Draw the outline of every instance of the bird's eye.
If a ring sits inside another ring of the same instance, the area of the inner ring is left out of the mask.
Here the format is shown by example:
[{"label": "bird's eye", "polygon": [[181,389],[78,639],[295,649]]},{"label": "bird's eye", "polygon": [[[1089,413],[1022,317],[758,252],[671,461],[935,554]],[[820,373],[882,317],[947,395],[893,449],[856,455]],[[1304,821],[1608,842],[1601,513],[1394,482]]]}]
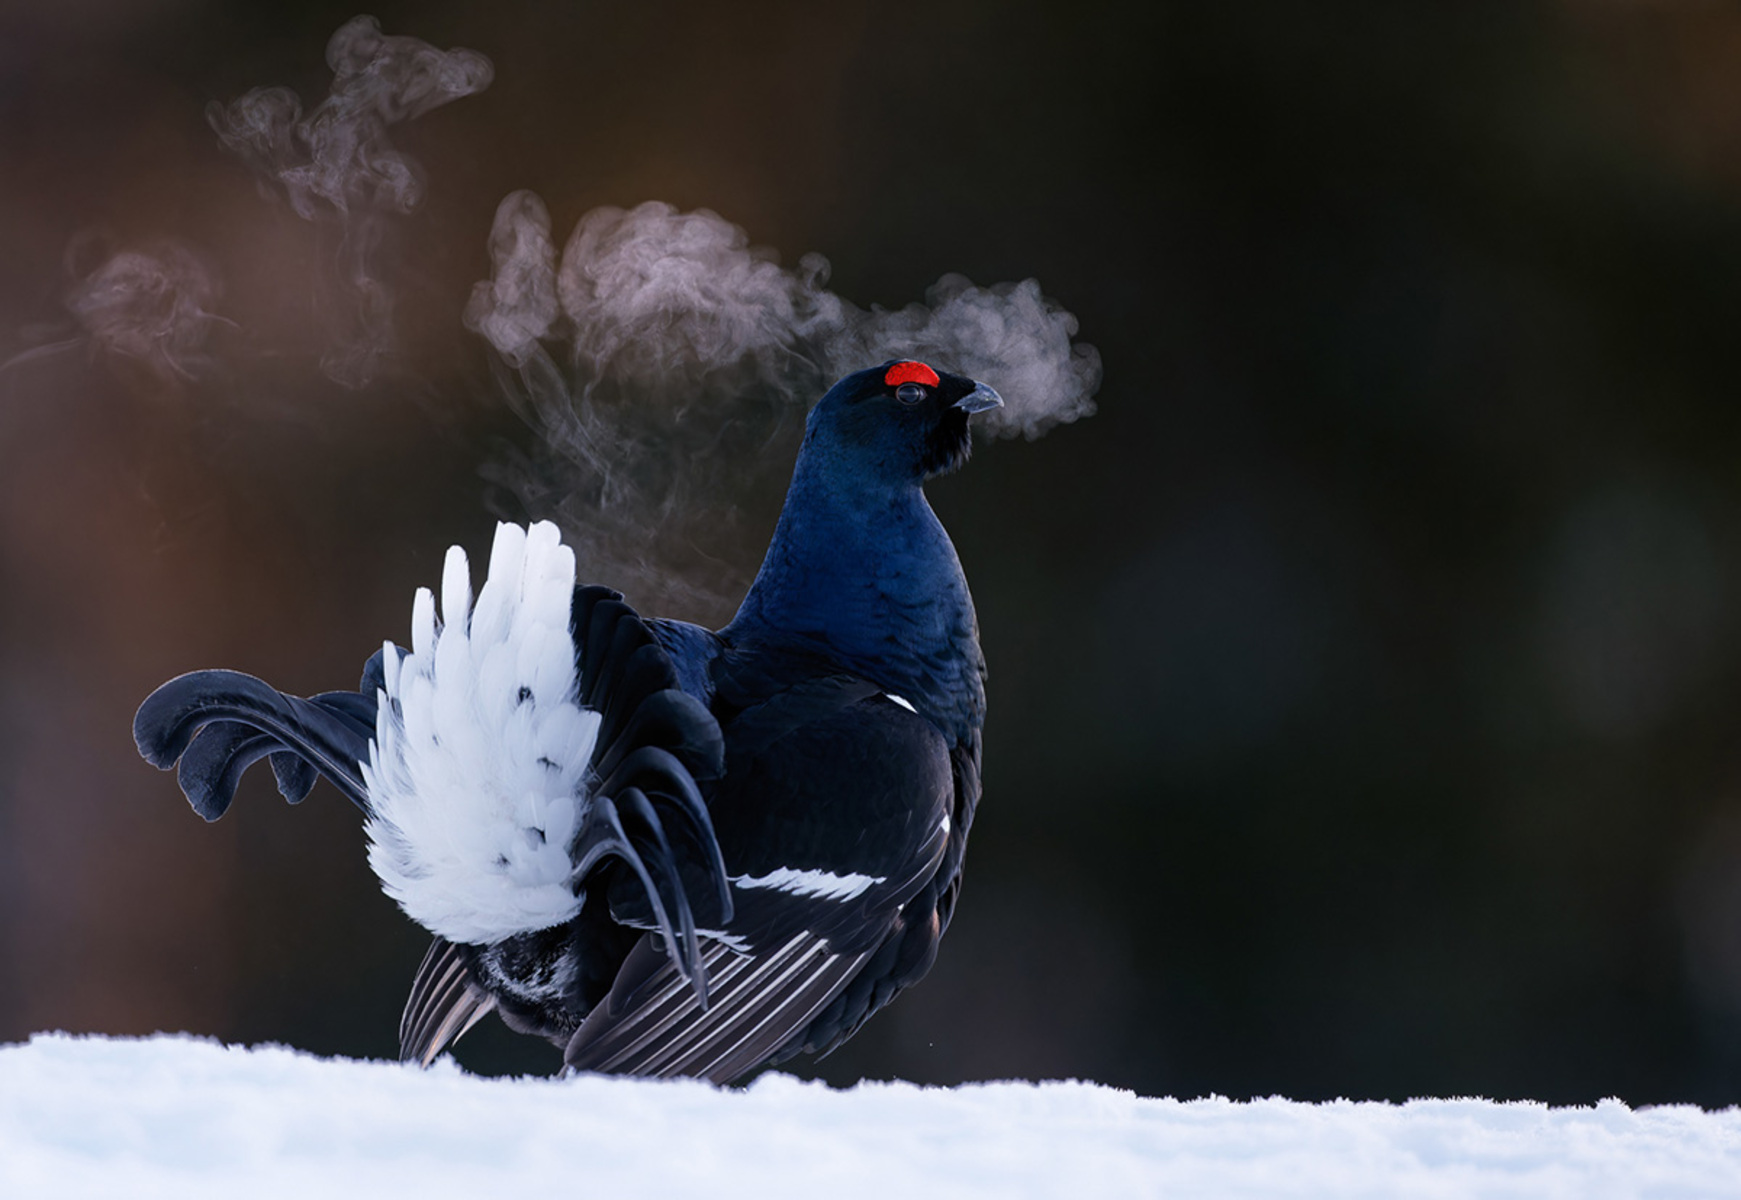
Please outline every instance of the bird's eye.
[{"label": "bird's eye", "polygon": [[895,391],[896,398],[901,402],[908,405],[915,404],[925,398],[926,390],[922,385],[912,382],[908,382],[900,385]]}]

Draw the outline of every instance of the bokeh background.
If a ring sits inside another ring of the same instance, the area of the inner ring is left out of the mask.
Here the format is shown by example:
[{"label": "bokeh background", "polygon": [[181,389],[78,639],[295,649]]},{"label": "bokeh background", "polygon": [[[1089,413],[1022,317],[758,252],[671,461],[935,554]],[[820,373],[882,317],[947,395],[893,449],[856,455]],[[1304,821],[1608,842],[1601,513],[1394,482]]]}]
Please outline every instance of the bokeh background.
[{"label": "bokeh background", "polygon": [[[502,400],[487,346],[460,324],[498,200],[516,187],[541,193],[561,235],[589,208],[654,200],[717,211],[786,259],[822,252],[842,296],[899,307],[948,270],[985,282],[1039,277],[1105,358],[1098,414],[1033,441],[997,441],[931,492],[971,576],[992,671],[984,795],[963,902],[934,974],[814,1072],[834,1081],[1087,1077],[1156,1094],[1741,1102],[1741,8],[1692,0],[1143,3],[377,4],[386,31],[480,51],[495,64],[491,87],[393,130],[428,186],[381,243],[394,344],[367,385],[341,387],[320,370],[339,247],[219,147],[204,110],[266,83],[324,95],[323,47],[354,7],[217,0],[0,0],[0,359],[0,628],[0,1040],[52,1028],[134,1035],[167,1029],[358,1056],[392,1056],[399,1005],[425,943],[368,874],[356,815],[327,787],[292,810],[257,776],[226,820],[206,827],[131,746],[132,709],[158,681],[191,668],[230,665],[303,693],[348,685],[382,637],[406,637],[412,588],[432,582],[450,541],[481,551],[505,501],[481,470],[532,435]],[[217,283],[200,352],[171,361],[101,340],[75,318],[80,279],[117,247],[187,246]],[[476,1071],[553,1070],[556,1054],[486,1024],[458,1053]],[[749,571],[780,502],[778,486],[748,489],[724,566]],[[789,428],[742,469],[779,482],[792,449]]]}]

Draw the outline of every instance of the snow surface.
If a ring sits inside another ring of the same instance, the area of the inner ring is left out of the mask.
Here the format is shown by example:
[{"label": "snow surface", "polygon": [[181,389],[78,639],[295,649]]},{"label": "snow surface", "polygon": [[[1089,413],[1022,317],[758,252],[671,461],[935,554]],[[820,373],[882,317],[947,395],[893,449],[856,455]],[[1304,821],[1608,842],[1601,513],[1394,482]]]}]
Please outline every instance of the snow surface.
[{"label": "snow surface", "polygon": [[1088,1083],[996,1083],[945,1089],[866,1083],[842,1092],[773,1073],[736,1092],[690,1081],[491,1079],[469,1076],[446,1059],[429,1073],[388,1063],[323,1059],[280,1048],[240,1048],[184,1037],[112,1039],[51,1034],[0,1049],[0,1195],[10,1200],[73,1197],[419,1197],[825,1197],[829,1200],[999,1197],[1741,1197],[1741,1111],[1670,1107],[1632,1110],[1616,1100],[1583,1109],[1472,1100],[1423,1100],[1406,1104],[1152,1099]]}]

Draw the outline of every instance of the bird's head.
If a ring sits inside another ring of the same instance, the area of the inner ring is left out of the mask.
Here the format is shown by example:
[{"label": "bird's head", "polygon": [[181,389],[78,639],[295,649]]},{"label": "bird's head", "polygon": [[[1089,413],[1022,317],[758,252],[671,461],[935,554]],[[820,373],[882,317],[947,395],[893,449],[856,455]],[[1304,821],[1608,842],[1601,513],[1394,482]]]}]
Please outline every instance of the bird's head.
[{"label": "bird's head", "polygon": [[1003,401],[991,387],[968,378],[936,371],[922,361],[896,360],[846,376],[834,385],[809,414],[805,439],[807,452],[828,458],[835,470],[894,485],[920,482],[955,469],[967,460],[972,447],[968,421],[974,413],[1001,406]]}]

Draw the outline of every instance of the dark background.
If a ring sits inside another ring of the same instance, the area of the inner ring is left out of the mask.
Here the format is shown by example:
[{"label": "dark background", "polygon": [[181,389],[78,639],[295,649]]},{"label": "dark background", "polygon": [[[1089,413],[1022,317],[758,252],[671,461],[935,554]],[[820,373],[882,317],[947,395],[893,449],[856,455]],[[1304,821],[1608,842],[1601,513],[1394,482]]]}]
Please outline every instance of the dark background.
[{"label": "dark background", "polygon": [[[963,902],[934,974],[817,1071],[830,1080],[1088,1077],[1150,1093],[1376,1097],[1469,1094],[1565,1101],[1741,1101],[1741,335],[1741,8],[1698,2],[1032,4],[380,4],[386,31],[483,51],[496,65],[492,88],[394,131],[430,180],[423,206],[395,224],[398,355],[374,385],[347,391],[318,374],[317,263],[331,249],[216,146],[202,109],[264,83],[325,92],[324,44],[353,7],[183,0],[0,2],[0,351],[67,337],[68,249],[176,236],[222,264],[237,363],[179,380],[83,343],[0,372],[0,1040],[54,1028],[129,1034],[171,1029],[348,1055],[391,1056],[399,1006],[425,940],[374,885],[355,814],[328,788],[291,810],[259,773],[227,819],[207,828],[131,747],[131,711],[156,682],[194,667],[231,665],[301,693],[348,685],[382,637],[405,639],[412,588],[433,582],[449,541],[482,552],[494,520],[478,470],[493,439],[528,436],[494,397],[483,343],[459,326],[498,198],[536,188],[563,234],[590,207],[654,199],[717,210],[784,255],[826,254],[836,290],[860,303],[905,304],[946,270],[983,282],[1037,276],[1105,357],[1099,415],[1034,442],[996,442],[931,492],[973,581],[991,673],[985,785]],[[551,1070],[556,1055],[487,1024],[459,1052],[474,1070]],[[744,520],[771,531],[778,495]]]}]

